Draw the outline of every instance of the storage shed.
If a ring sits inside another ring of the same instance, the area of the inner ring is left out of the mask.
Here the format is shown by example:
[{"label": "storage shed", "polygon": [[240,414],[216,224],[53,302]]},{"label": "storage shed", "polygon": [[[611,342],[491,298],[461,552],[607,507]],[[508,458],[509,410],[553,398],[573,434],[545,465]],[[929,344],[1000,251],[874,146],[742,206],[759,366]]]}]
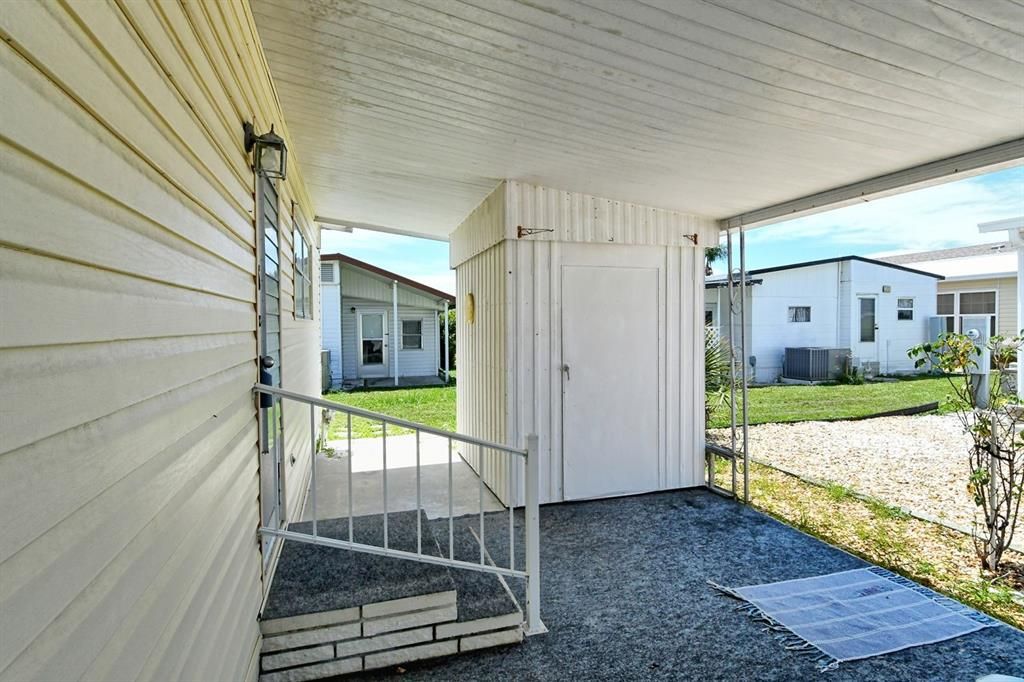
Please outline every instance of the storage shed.
[{"label": "storage shed", "polygon": [[446,361],[441,345],[438,315],[455,302],[451,295],[401,275],[342,254],[326,254],[321,257],[322,315],[322,348],[330,352],[331,385],[354,384],[440,384]]},{"label": "storage shed", "polygon": [[[703,324],[704,246],[718,242],[715,221],[686,214],[513,181],[502,182],[451,235],[451,263],[457,274],[459,376],[457,430],[497,442],[522,443],[528,433],[540,434],[542,502],[599,497],[699,485],[703,469],[703,353],[695,327]],[[508,498],[509,468],[504,457],[470,451],[463,453],[499,497]]]}]

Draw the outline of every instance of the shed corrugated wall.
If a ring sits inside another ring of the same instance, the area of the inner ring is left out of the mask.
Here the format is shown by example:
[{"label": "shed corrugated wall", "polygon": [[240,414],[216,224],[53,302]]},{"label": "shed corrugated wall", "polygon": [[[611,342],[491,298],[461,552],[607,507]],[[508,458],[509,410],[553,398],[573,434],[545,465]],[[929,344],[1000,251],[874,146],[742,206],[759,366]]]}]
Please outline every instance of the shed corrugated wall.
[{"label": "shed corrugated wall", "polygon": [[[541,501],[564,500],[562,475],[561,344],[561,253],[565,243],[596,243],[620,250],[622,262],[629,262],[631,247],[659,246],[664,249],[664,264],[659,270],[666,290],[663,370],[665,377],[661,398],[660,487],[667,488],[696,485],[702,481],[703,443],[703,359],[704,247],[718,243],[718,227],[712,219],[508,180],[500,186],[452,235],[452,261],[456,268],[460,308],[464,308],[468,291],[487,291],[487,298],[504,295],[505,317],[500,328],[483,327],[468,342],[463,309],[459,313],[459,361],[458,392],[459,431],[483,437],[482,422],[490,415],[502,413],[506,421],[501,442],[521,447],[527,434],[537,433],[542,460]],[[467,343],[484,348],[501,346],[505,364],[502,391],[492,388],[497,372],[481,376],[468,355]],[[487,467],[482,468],[484,480],[504,501],[509,484],[506,467]],[[504,202],[504,241],[477,255],[467,255],[495,239],[495,203]],[[501,402],[496,408],[474,398],[479,390]],[[516,238],[517,227],[549,231]],[[513,480],[515,503],[521,503],[521,491]],[[503,277],[481,275],[499,268]],[[685,236],[697,234],[697,246]]]},{"label": "shed corrugated wall", "polygon": [[[259,544],[257,422],[251,387],[256,377],[255,246],[252,172],[242,145],[241,122],[254,119],[260,132],[273,124],[288,137],[246,3],[29,3],[5,3],[0,11],[0,85],[8,112],[0,138],[0,193],[5,199],[0,232],[0,381],[2,385],[0,459],[0,679],[254,679],[259,641],[257,618],[262,592]],[[313,393],[318,387],[318,321],[293,319],[289,309],[283,316],[284,386]],[[297,506],[308,467],[308,418],[289,409],[285,417],[289,453],[288,500]],[[282,190],[283,300],[291,307],[291,199],[309,216],[309,204],[294,164]]]},{"label": "shed corrugated wall", "polygon": [[[507,386],[510,366],[506,351],[506,334],[505,247],[499,243],[461,265],[457,271],[457,355],[459,359],[457,387],[457,431],[500,443],[506,443]],[[476,447],[461,446],[460,451],[470,464],[483,472],[484,479],[501,500],[507,498],[507,464],[503,455],[488,453],[481,454]],[[473,298],[473,322],[469,321],[470,309],[468,301],[471,294]]]}]

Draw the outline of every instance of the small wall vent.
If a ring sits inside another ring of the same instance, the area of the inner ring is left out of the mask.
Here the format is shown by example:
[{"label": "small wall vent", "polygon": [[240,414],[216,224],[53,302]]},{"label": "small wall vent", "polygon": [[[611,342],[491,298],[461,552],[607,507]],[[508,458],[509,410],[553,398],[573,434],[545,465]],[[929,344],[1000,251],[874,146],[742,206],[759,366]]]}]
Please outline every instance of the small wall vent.
[{"label": "small wall vent", "polygon": [[320,269],[321,271],[321,283],[335,283],[335,269],[333,263],[328,262],[326,263],[321,263]]}]

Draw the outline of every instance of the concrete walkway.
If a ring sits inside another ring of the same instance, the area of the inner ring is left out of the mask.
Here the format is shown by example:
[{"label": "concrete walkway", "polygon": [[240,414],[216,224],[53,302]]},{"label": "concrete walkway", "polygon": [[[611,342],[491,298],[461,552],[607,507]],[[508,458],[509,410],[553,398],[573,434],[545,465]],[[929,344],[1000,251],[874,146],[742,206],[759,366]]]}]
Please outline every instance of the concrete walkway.
[{"label": "concrete walkway", "polygon": [[[368,438],[352,440],[352,514],[356,516],[382,513],[384,509],[384,467],[383,438]],[[421,507],[429,518],[449,517],[449,493],[448,440],[423,433],[420,437],[420,493]],[[347,440],[328,441],[327,446],[337,454],[317,457],[317,492],[318,518],[342,518],[349,514]],[[414,434],[387,437],[387,462],[388,512],[416,510],[416,442]],[[505,508],[486,486],[481,486],[474,471],[457,453],[453,451],[451,474],[451,512],[456,516],[479,513],[481,505],[481,487],[484,512],[499,511]],[[311,503],[307,501],[303,521],[312,519]]]}]

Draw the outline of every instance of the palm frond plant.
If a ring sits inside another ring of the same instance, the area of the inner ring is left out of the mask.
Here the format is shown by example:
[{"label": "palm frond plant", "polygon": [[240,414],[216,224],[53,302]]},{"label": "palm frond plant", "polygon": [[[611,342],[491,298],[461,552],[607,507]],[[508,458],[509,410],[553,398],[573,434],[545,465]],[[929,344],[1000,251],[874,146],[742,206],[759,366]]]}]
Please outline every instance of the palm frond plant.
[{"label": "palm frond plant", "polygon": [[707,324],[704,331],[705,343],[705,408],[706,426],[710,423],[711,415],[718,409],[728,404],[730,396],[730,373],[729,369],[730,357],[729,347],[715,328]]}]

